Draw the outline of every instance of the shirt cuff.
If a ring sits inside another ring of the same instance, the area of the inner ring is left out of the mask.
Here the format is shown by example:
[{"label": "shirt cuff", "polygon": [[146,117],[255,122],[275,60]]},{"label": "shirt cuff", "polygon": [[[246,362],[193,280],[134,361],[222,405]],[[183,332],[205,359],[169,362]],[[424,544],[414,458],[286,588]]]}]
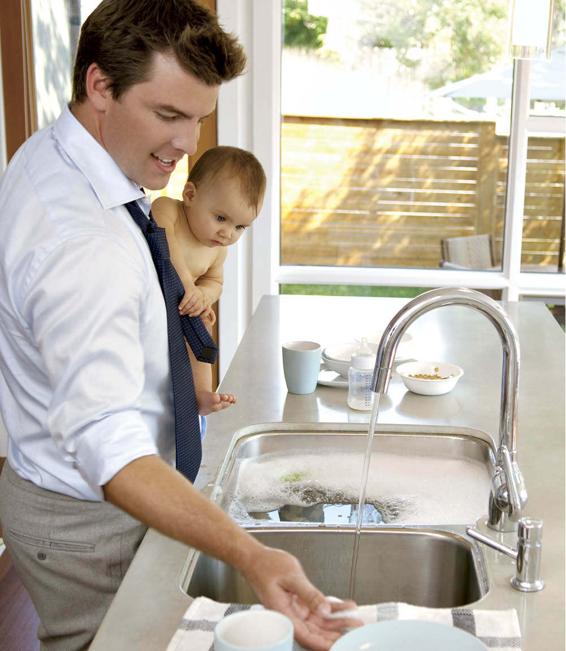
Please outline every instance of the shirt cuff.
[{"label": "shirt cuff", "polygon": [[140,457],[159,454],[156,444],[152,439],[140,414],[136,410],[112,415],[98,422],[89,425],[78,437],[76,452],[74,456],[77,469],[92,488],[103,497],[102,487],[106,484],[122,469],[131,462]]}]

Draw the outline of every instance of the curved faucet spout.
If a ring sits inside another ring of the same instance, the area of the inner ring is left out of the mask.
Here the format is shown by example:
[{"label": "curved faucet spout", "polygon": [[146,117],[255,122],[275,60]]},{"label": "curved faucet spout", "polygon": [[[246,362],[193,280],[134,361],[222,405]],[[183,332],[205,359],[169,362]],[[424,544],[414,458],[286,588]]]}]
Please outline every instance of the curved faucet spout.
[{"label": "curved faucet spout", "polygon": [[[518,338],[511,322],[499,304],[480,292],[465,288],[440,288],[423,293],[405,305],[395,316],[386,327],[378,348],[373,378],[373,392],[382,394],[386,393],[390,379],[396,352],[399,342],[410,325],[424,314],[438,307],[457,305],[467,306],[484,314],[494,326],[500,337],[503,353],[497,468],[507,475],[508,471],[516,467],[517,439],[516,428],[520,357]],[[520,515],[520,511],[526,500],[526,493],[519,473],[518,477],[507,477],[508,483],[517,485],[510,494],[514,497],[520,495],[520,500],[513,499],[513,508],[508,509],[509,516],[515,521]],[[507,525],[493,522],[491,515],[489,525],[502,530]]]}]

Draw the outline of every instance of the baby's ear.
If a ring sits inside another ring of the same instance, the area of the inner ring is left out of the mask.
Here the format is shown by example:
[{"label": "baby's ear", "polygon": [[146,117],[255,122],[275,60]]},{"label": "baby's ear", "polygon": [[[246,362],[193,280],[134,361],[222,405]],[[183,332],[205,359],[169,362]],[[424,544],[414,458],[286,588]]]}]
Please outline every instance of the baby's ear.
[{"label": "baby's ear", "polygon": [[183,199],[186,203],[190,204],[195,199],[196,195],[197,189],[195,185],[192,181],[187,181],[184,187],[183,192]]}]

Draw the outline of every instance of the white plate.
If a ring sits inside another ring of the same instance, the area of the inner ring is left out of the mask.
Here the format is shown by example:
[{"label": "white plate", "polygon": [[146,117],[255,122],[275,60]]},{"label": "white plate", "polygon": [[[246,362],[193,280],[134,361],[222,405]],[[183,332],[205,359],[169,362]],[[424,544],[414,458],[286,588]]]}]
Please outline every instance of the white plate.
[{"label": "white plate", "polygon": [[318,384],[325,386],[343,388],[348,388],[348,381],[345,377],[334,371],[326,368],[322,365],[318,378]]},{"label": "white plate", "polygon": [[342,637],[331,647],[331,651],[486,651],[487,647],[479,640],[470,634],[458,628],[433,622],[410,620],[392,620],[367,625],[353,630]]}]

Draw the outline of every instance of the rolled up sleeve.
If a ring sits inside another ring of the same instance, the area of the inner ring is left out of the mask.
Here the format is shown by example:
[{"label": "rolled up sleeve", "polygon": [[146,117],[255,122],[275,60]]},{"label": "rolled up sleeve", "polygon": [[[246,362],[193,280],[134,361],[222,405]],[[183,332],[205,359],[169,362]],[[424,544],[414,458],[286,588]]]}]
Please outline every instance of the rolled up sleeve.
[{"label": "rolled up sleeve", "polygon": [[67,462],[71,462],[94,491],[102,495],[101,488],[123,467],[138,457],[159,453],[140,411],[140,401],[144,384],[144,354],[140,334],[140,329],[147,289],[143,263],[124,244],[96,235],[67,240],[43,258],[28,280],[24,305],[25,317],[45,367],[43,371],[52,390],[51,400],[47,410],[47,425],[52,438]]}]

